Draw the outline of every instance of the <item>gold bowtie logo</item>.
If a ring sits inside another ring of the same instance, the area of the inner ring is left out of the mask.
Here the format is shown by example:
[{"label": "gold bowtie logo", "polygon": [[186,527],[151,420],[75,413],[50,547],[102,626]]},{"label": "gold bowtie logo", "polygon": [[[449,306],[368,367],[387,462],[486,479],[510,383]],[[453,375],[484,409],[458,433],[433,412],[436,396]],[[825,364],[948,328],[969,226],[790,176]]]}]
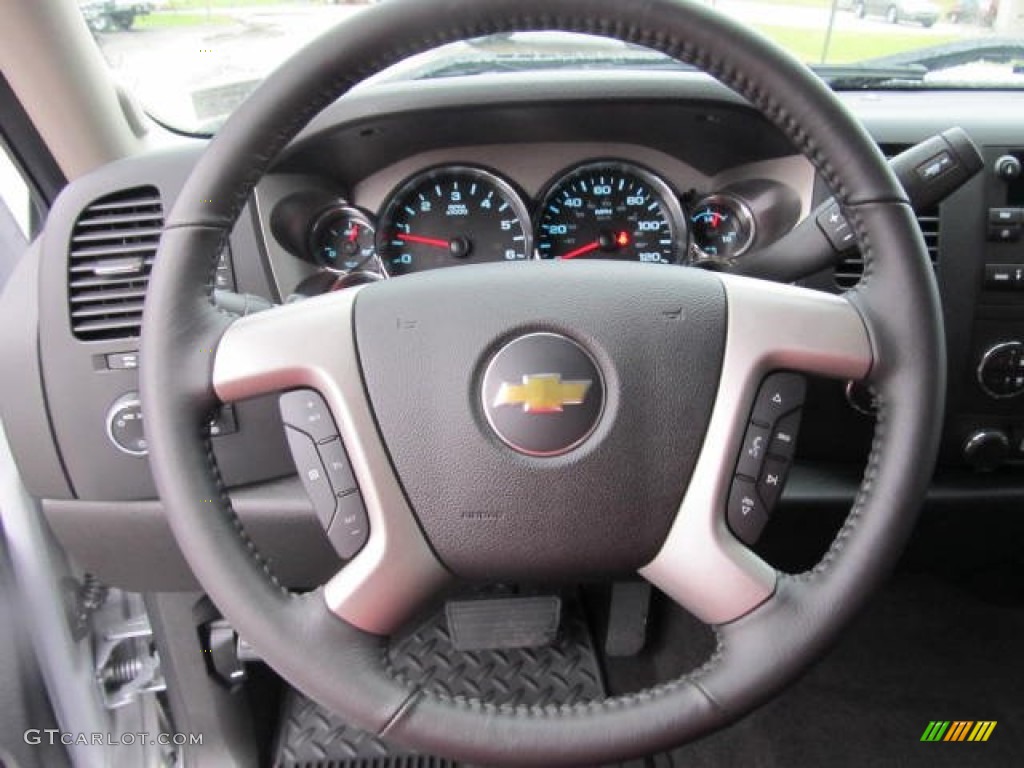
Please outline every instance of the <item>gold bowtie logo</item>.
[{"label": "gold bowtie logo", "polygon": [[565,406],[582,404],[591,385],[591,380],[572,380],[562,381],[560,374],[546,374],[524,375],[520,384],[502,383],[493,403],[493,407],[508,405],[521,405],[525,413],[551,413],[562,412]]}]

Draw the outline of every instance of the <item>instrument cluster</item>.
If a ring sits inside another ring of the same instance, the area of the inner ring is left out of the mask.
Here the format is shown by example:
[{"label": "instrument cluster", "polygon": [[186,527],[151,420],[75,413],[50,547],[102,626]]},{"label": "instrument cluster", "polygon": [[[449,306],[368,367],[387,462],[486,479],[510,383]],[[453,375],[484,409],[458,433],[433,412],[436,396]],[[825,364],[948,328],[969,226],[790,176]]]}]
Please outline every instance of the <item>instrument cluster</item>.
[{"label": "instrument cluster", "polygon": [[586,162],[565,170],[549,182],[535,201],[529,201],[513,182],[482,166],[467,164],[437,166],[418,172],[394,188],[377,216],[326,194],[299,193],[281,201],[271,214],[271,231],[284,248],[336,276],[339,285],[463,264],[541,259],[611,259],[653,264],[684,264],[731,261],[787,232],[798,220],[801,205],[796,192],[778,181],[745,180],[711,192],[676,191],[658,174],[633,162],[612,159]]}]

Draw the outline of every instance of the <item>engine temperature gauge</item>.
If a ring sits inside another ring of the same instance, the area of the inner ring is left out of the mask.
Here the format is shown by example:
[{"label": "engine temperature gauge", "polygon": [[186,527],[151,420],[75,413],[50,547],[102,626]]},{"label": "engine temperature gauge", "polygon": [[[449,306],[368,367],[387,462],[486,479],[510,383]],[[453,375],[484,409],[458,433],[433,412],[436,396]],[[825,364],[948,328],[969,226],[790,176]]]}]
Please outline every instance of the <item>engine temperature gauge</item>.
[{"label": "engine temperature gauge", "polygon": [[318,264],[334,272],[347,273],[358,270],[375,269],[377,265],[375,245],[375,228],[366,214],[349,206],[331,207],[318,217],[311,228],[310,237],[310,252]]},{"label": "engine temperature gauge", "polygon": [[694,207],[691,217],[694,244],[698,252],[698,259],[723,260],[735,258],[746,252],[753,241],[755,233],[754,219],[747,205],[739,199],[728,195],[714,195],[705,198]]}]

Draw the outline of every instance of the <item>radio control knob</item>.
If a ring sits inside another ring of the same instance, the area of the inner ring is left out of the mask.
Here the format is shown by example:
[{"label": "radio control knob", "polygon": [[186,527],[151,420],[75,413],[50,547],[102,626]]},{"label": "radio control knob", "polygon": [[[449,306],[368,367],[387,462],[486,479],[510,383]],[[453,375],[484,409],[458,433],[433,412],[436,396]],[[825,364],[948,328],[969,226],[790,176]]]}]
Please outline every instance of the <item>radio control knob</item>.
[{"label": "radio control knob", "polygon": [[965,442],[963,452],[965,461],[974,468],[981,471],[991,471],[1002,465],[1008,457],[1010,450],[1010,440],[1004,431],[995,429],[984,429],[976,431],[969,436]]},{"label": "radio control knob", "polygon": [[1017,341],[1009,341],[994,345],[983,354],[977,370],[977,381],[984,392],[994,399],[1003,399],[1015,397],[1024,393],[1024,343]]}]

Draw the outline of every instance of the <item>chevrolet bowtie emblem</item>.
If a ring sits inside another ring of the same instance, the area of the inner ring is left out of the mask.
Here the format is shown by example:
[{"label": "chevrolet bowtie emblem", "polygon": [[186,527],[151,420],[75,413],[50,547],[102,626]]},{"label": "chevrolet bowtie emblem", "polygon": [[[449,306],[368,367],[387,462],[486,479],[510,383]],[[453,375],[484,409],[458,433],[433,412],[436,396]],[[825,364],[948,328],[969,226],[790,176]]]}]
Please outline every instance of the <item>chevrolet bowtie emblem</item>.
[{"label": "chevrolet bowtie emblem", "polygon": [[525,413],[553,413],[562,412],[565,406],[582,404],[591,385],[591,380],[572,380],[562,381],[560,374],[546,374],[524,375],[520,384],[502,383],[493,402],[493,407],[508,405],[520,405]]}]

